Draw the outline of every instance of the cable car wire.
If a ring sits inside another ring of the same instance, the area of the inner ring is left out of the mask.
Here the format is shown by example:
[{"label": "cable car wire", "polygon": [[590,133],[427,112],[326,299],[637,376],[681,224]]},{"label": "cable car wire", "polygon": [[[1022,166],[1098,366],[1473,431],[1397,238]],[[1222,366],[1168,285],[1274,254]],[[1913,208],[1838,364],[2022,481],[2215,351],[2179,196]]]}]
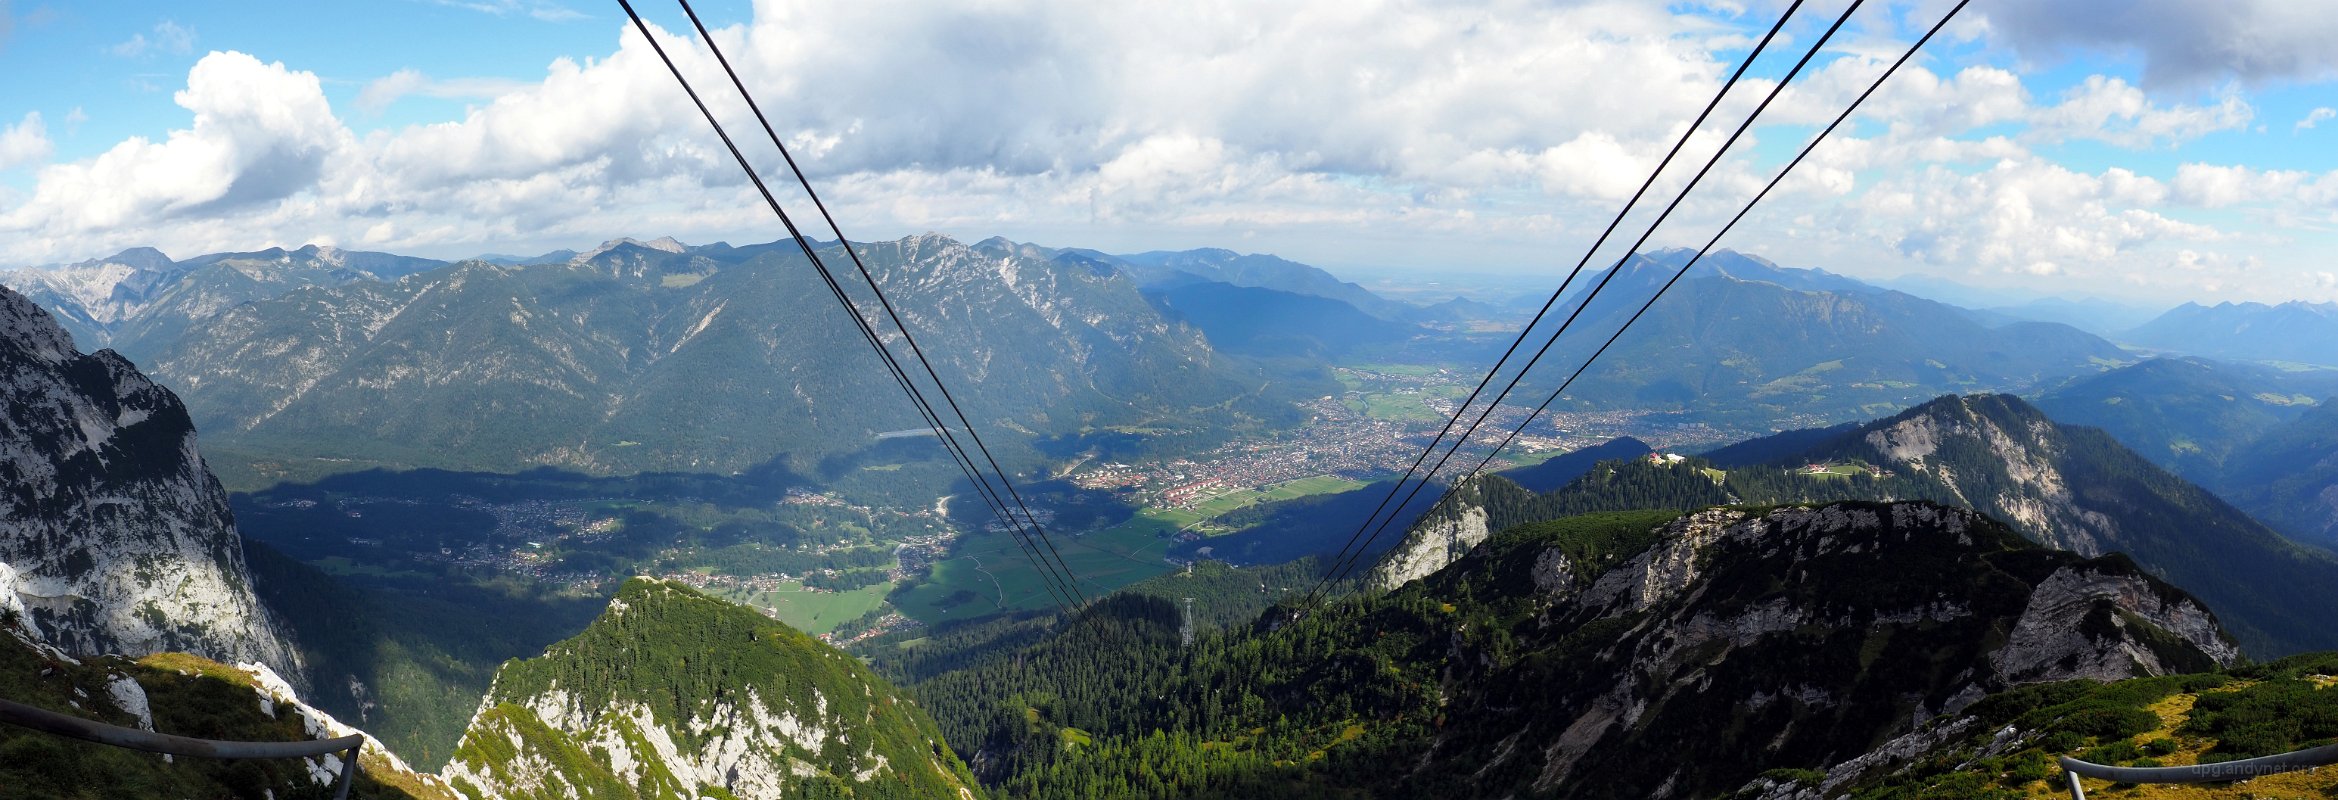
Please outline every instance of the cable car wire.
[{"label": "cable car wire", "polygon": [[1383,510],[1388,510],[1392,518],[1402,515],[1403,505],[1389,511],[1388,505],[1437,448],[1538,325],[1563,296],[1591,259],[1648,191],[1714,110],[1797,11],[1805,0],[1794,0],[1704,107],[1634,194],[1620,210],[1558,287],[1522,329],[1478,384],[1456,408],[1454,413],[1416,459],[1389,489],[1380,502],[1360,523],[1356,530],[1329,561],[1335,564],[1343,562]]},{"label": "cable car wire", "polygon": [[[620,5],[714,130],[826,284],[864,338],[872,347],[936,433],[948,442],[945,447],[958,453],[962,470],[972,465],[940,420],[876,333],[864,318],[792,220],[696,91],[627,0],[619,0]],[[1076,586],[1069,587],[1074,592],[1063,592],[1055,585],[1060,581],[1037,554],[1037,546],[1028,542],[1016,520],[994,496],[989,499],[1034,564],[1048,580],[1049,592],[1057,604],[1068,613],[1071,607],[1068,598],[1076,595]],[[987,484],[970,471],[967,476],[981,489],[987,489]]]},{"label": "cable car wire", "polygon": [[[966,431],[969,438],[996,474],[1017,508],[1060,567],[1068,574],[1069,568],[1010,478],[989,450],[953,395],[933,368],[910,328],[902,319],[876,279],[852,246],[771,123],[687,0],[677,1],[753,114],[864,280],[909,347],[914,357]],[[1083,592],[1079,597],[1084,604],[1086,599]]]},{"label": "cable car wire", "polygon": [[[1576,304],[1575,308],[1493,400],[1485,407],[1432,468],[1396,506],[1400,510],[1408,505],[1458,451],[1507,396],[1613,280],[1639,249],[1750,128],[1767,108],[1822,49],[1860,7],[1865,0],[1853,0],[1820,38],[1814,43],[1678,193],[1627,251]],[[1308,596],[1311,602],[1320,600],[1320,594],[1352,571],[1369,548],[1397,517],[1382,520],[1362,544],[1324,576]]]},{"label": "cable car wire", "polygon": [[1547,398],[1465,475],[1464,480],[1482,470],[1502,448],[1512,441],[1586,370],[1704,256],[1821,143],[1936,34],[1971,1],[1961,0],[1946,15],[1920,38],[1896,61],[1889,67],[1831,123],[1816,136],[1753,198],[1717,232],[1645,303]]}]

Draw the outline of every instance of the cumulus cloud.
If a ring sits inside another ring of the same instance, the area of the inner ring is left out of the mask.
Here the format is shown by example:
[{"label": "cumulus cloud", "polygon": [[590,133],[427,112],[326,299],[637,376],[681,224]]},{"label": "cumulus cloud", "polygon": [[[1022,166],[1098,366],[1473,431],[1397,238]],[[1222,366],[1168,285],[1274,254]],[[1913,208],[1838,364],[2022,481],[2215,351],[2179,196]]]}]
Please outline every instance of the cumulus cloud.
[{"label": "cumulus cloud", "polygon": [[192,128],[171,132],[161,143],[136,136],[87,161],[43,168],[31,198],[0,218],[0,228],[57,235],[110,229],[132,224],[150,224],[188,215],[220,214],[280,200],[315,185],[328,157],[349,147],[349,134],[332,115],[314,74],[290,71],[280,63],[265,64],[243,53],[209,54],[190,71],[187,88],[174,94],[174,101],[194,114]]},{"label": "cumulus cloud", "polygon": [[1846,229],[1893,237],[1887,244],[1902,255],[1941,265],[1993,267],[2042,276],[2108,268],[2139,247],[2158,243],[2215,241],[2223,235],[2214,229],[2174,219],[2133,204],[2160,194],[2156,182],[2116,169],[2095,176],[2036,159],[2002,161],[1988,170],[1966,175],[1940,166],[1885,182],[1869,190]]},{"label": "cumulus cloud", "polygon": [[53,145],[48,137],[41,115],[37,112],[28,112],[24,118],[15,125],[0,129],[0,170],[8,170],[17,167],[46,161],[53,152]]},{"label": "cumulus cloud", "polygon": [[2117,78],[2094,75],[2065,93],[2061,102],[2030,116],[2033,134],[2046,140],[2093,139],[2129,147],[2148,147],[2159,143],[2176,144],[2214,132],[2247,128],[2255,112],[2235,91],[2223,91],[2213,106],[2154,106],[2141,90]]},{"label": "cumulus cloud", "polygon": [[2252,203],[2291,203],[2307,206],[2338,206],[2338,169],[2321,175],[2296,170],[2260,170],[2244,166],[2188,163],[2179,167],[2173,183],[2174,198],[2186,204],[2209,208],[2215,208]]},{"label": "cumulus cloud", "polygon": [[2200,87],[2238,80],[2254,84],[2280,80],[2318,80],[2338,76],[2338,51],[2328,44],[2338,38],[2338,17],[2322,4],[2272,0],[2225,0],[2216,3],[2191,0],[2071,0],[2067,2],[2022,2],[1991,4],[1986,10],[1988,28],[2025,52],[2040,57],[2054,57],[2074,48],[2140,55],[2145,85],[2156,87]]},{"label": "cumulus cloud", "polygon": [[[1747,41],[1722,21],[1633,0],[1348,3],[1344,0],[1289,0],[1270,14],[1233,14],[1209,4],[1106,4],[1045,0],[936,8],[909,0],[823,6],[763,2],[750,21],[713,32],[852,232],[939,229],[971,234],[1072,230],[1071,243],[1094,244],[1097,231],[1142,230],[1156,242],[1224,243],[1255,233],[1356,243],[1357,259],[1448,258],[1453,241],[1533,255],[1591,235],[1640,182],[1727,73]],[[132,138],[90,159],[42,167],[28,196],[0,198],[0,242],[16,260],[68,260],[137,243],[190,252],[338,239],[384,249],[574,245],[622,233],[724,236],[771,229],[768,215],[640,34],[622,23],[606,56],[555,60],[535,82],[440,78],[409,68],[367,82],[350,107],[374,115],[411,96],[466,100],[459,118],[356,136],[327,103],[314,74],[234,52],[203,57],[176,98],[193,120],[158,140]],[[2012,279],[2090,280],[2145,251],[2160,265],[2188,248],[2206,265],[2225,233],[2170,214],[2274,195],[2301,204],[2338,185],[2315,176],[2197,171],[2168,180],[2117,169],[2072,172],[2030,149],[2083,138],[2133,148],[2171,146],[2250,123],[2255,113],[2238,89],[2171,103],[2117,77],[2097,76],[2050,98],[2033,97],[2018,66],[1960,57],[1912,64],[1769,201],[1778,214],[1744,231],[1942,267],[1977,268]],[[1886,23],[1821,61],[1713,174],[1660,235],[1700,240],[1766,182],[1778,159],[1867,85],[1893,57]],[[703,44],[660,30],[662,43],[766,170],[779,167]],[[1757,78],[1740,87],[1657,187],[1661,202],[1772,84]],[[554,5],[459,0],[447,4],[512,17]],[[1997,36],[1998,18],[1969,35]]]}]

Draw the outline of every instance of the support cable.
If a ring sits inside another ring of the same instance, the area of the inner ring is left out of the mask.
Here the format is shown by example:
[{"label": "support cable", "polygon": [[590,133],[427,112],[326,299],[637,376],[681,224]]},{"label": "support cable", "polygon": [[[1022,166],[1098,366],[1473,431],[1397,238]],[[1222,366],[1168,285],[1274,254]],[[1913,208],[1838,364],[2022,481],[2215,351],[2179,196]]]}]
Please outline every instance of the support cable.
[{"label": "support cable", "polygon": [[[1865,1],[1853,0],[1840,16],[1781,79],[1697,173],[1680,191],[1626,252],[1578,302],[1565,321],[1548,338],[1498,395],[1485,408],[1397,507],[1402,509],[1429,484],[1441,468],[1459,450],[1490,415],[1611,282],[1660,226],[1760,117],[1762,113],[1823,48]],[[1364,545],[1351,554],[1320,582],[1309,598],[1320,599],[1319,594],[1353,570],[1369,547],[1396,518],[1392,516],[1381,522],[1364,541]],[[1457,481],[1445,494],[1460,485]]]},{"label": "support cable", "polygon": [[[1008,493],[1017,508],[1058,565],[1068,574],[1070,570],[1004,469],[993,456],[955,398],[933,367],[911,331],[837,223],[786,146],[687,0],[679,0],[680,5],[756,118],[758,122],[826,223],[855,267],[903,338],[924,371]],[[1087,599],[1082,592],[1079,600],[1084,604]]]},{"label": "support cable", "polygon": [[1831,123],[1819,133],[1753,198],[1701,247],[1695,256],[1686,263],[1548,397],[1465,475],[1464,480],[1485,468],[1496,454],[1524,430],[1530,422],[1550,405],[1644,314],[1761,201],[1901,67],[1971,1],[1961,0],[1888,68]]},{"label": "support cable", "polygon": [[[1559,301],[1593,256],[1653,185],[1690,139],[1798,9],[1804,0],[1795,0],[1761,39],[1687,128],[1635,193],[1619,211],[1558,287],[1522,329],[1474,389],[1457,407],[1445,424],[1356,530],[1328,562],[1336,564],[1343,561],[1372,524],[1441,443],[1526,340],[1534,328]],[[1393,516],[1402,516],[1400,506],[1388,512]]]},{"label": "support cable", "polygon": [[988,483],[971,470],[973,463],[903,370],[868,321],[864,319],[843,289],[733,141],[627,0],[618,2],[673,75],[780,220],[864,338],[878,354],[894,378],[939,437],[995,512],[999,514],[1024,553],[1040,571],[1056,604],[1068,613],[1076,586],[1065,592],[1065,579],[1056,575],[1038,555],[1037,545],[1030,543],[1017,518],[1010,514]]}]

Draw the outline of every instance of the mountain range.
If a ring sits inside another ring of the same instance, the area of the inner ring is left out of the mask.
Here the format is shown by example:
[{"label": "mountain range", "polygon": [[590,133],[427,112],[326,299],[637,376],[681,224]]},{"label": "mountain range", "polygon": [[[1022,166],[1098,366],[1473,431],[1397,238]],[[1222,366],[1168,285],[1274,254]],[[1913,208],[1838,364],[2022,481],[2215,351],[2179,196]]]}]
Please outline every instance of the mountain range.
[{"label": "mountain range", "polygon": [[[2010,395],[1948,396],[1867,424],[1782,435],[1693,459],[1645,459],[1636,440],[1609,443],[1625,460],[1549,462],[1517,473],[1551,492],[1488,476],[1433,511],[1382,564],[1380,588],[1301,608],[1265,590],[1310,578],[1306,567],[1164,576],[1071,613],[1006,616],[875,636],[855,646],[872,665],[755,612],[665,580],[626,581],[591,622],[494,672],[443,770],[418,772],[374,740],[359,765],[358,797],[902,797],[1289,796],[1795,797],[1851,788],[1883,796],[1978,796],[1973,784],[2045,792],[2053,753],[2133,764],[2174,723],[2187,726],[2173,749],[2231,755],[2312,742],[2324,728],[2260,731],[2250,721],[2319,705],[2328,656],[2238,669],[2242,655],[2316,646],[2334,558],[2296,547],[2092,428],[2061,425]],[[2,569],[46,581],[0,613],[0,693],[66,714],[185,735],[284,740],[355,731],[301,698],[344,675],[319,670],[338,615],[404,613],[330,606],[334,579],[243,550],[182,406],[113,352],[86,354],[33,302],[0,290],[0,387],[9,395],[10,524],[32,522],[35,547],[6,550]],[[327,792],[337,761],[171,762],[107,749],[94,757],[41,733],[0,728],[0,785],[41,795],[306,797]],[[1172,596],[1206,594],[1220,627],[1198,635]],[[2179,695],[2192,703],[2168,724],[2150,705]],[[223,665],[250,654],[285,664]]]},{"label": "mountain range", "polygon": [[[1756,259],[1726,253],[1699,264],[1639,320],[1568,393],[1558,408],[1636,407],[1691,411],[1720,422],[1767,430],[1779,420],[1827,421],[1878,416],[1944,393],[2021,389],[2100,371],[2129,359],[2120,348],[2098,337],[2057,323],[2021,322],[1992,327],[1972,320],[1964,310],[1819,271],[1778,268]],[[1536,398],[1549,390],[1638,311],[1644,301],[1675,274],[1684,253],[1669,251],[1631,258],[1585,310],[1547,361],[1555,364]],[[1580,291],[1536,329],[1547,336],[1581,303]]]},{"label": "mountain range", "polygon": [[2274,305],[2252,302],[2225,302],[2210,306],[2188,302],[2128,332],[2124,338],[2138,345],[2173,352],[2232,359],[2293,362],[2338,367],[2338,303],[2312,303],[2293,301]]},{"label": "mountain range", "polygon": [[[608,472],[654,469],[736,470],[784,456],[800,466],[867,447],[877,434],[920,426],[906,402],[844,403],[837,399],[893,394],[833,300],[804,290],[809,270],[790,245],[681,247],[619,241],[564,262],[509,267],[474,261],[387,280],[318,283],[245,298],[168,337],[143,336],[124,343],[162,380],[182,389],[199,424],[226,450],[298,457],[324,455],[390,464],[510,469],[546,464]],[[865,246],[862,253],[977,423],[1048,438],[1134,425],[1206,436],[1288,416],[1288,399],[1308,378],[1271,374],[1213,350],[1197,331],[1163,317],[1119,273],[1069,261],[995,258],[937,235]],[[208,271],[196,270],[173,291],[190,291]]]},{"label": "mountain range", "polygon": [[2288,370],[2249,364],[2185,358],[2155,359],[2072,382],[2041,395],[2037,405],[2057,421],[2098,427],[2159,465],[2207,488],[2294,539],[2326,547],[2338,544],[2338,440],[2338,422],[2338,369]]}]

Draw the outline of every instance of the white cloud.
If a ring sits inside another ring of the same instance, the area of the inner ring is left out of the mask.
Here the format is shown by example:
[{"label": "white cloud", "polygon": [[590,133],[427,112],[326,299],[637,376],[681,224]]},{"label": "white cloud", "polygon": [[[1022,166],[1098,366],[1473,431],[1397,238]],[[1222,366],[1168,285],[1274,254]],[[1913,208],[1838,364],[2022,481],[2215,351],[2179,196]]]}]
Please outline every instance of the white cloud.
[{"label": "white cloud", "polygon": [[2281,170],[2260,170],[2244,166],[2188,163],[2180,166],[2173,182],[2174,199],[2190,205],[2215,208],[2244,204],[2295,204],[2309,207],[2338,205],[2338,169],[2318,176],[2303,171]]},{"label": "white cloud", "polygon": [[2317,107],[2311,111],[2297,122],[2293,129],[2293,133],[2315,128],[2318,123],[2338,117],[2338,110],[2330,107]]},{"label": "white cloud", "polygon": [[543,21],[562,22],[590,18],[586,15],[561,3],[548,0],[433,0],[439,5],[459,8],[502,16],[522,15]]},{"label": "white cloud", "polygon": [[134,137],[87,161],[44,167],[31,199],[0,217],[0,228],[56,236],[154,224],[189,215],[218,215],[276,202],[315,185],[329,157],[349,147],[349,134],[333,117],[313,74],[297,72],[237,52],[206,55],[190,72],[187,88],[174,94],[174,101],[194,114],[192,128],[174,131],[161,143]]},{"label": "white cloud", "polygon": [[27,112],[25,117],[15,125],[0,129],[0,170],[6,170],[21,166],[44,162],[52,155],[54,148],[47,134],[41,115],[37,112]]},{"label": "white cloud", "polygon": [[2214,229],[2173,219],[2133,204],[2160,194],[2148,181],[2119,169],[2092,176],[2037,159],[2007,160],[1979,173],[1962,174],[1940,167],[1886,181],[1869,190],[1860,202],[1840,210],[1836,228],[1847,233],[1890,236],[1889,247],[1905,256],[1940,265],[1994,267],[2041,276],[2097,274],[2122,262],[2133,250],[2160,242],[2214,242],[2223,236]]},{"label": "white cloud", "polygon": [[1989,4],[1985,10],[1988,30],[2035,58],[2052,58],[2076,49],[2142,57],[2144,84],[2154,87],[2199,87],[2239,80],[2255,84],[2286,80],[2322,80],[2338,75],[2338,49],[2329,45],[2338,39],[2338,16],[2324,3],[2283,0],[2076,0],[2072,2],[2016,2]]},{"label": "white cloud", "polygon": [[2117,78],[2094,75],[2065,93],[2060,103],[2029,116],[2033,135],[2045,140],[2091,139],[2132,148],[2149,147],[2159,143],[2178,144],[2213,132],[2247,128],[2255,113],[2236,91],[2223,91],[2213,106],[2154,106],[2141,90]]},{"label": "white cloud", "polygon": [[[1536,262],[1597,232],[1734,65],[1742,30],[1637,0],[1431,2],[1287,0],[1268,15],[1221,4],[1110,4],[1041,0],[940,8],[907,0],[821,6],[764,1],[751,22],[714,33],[852,234],[873,236],[931,229],[974,235],[1063,232],[1063,243],[1105,245],[1100,236],[1198,244],[1261,240],[1333,242],[1358,262],[1506,252]],[[536,82],[437,77],[407,68],[366,83],[350,107],[374,115],[411,96],[467,101],[458,119],[355,136],[326,103],[315,75],[232,52],[203,57],[178,97],[194,121],[158,140],[130,139],[93,158],[42,168],[29,196],[0,198],[0,250],[21,261],[67,260],[138,243],[189,253],[330,238],[398,251],[584,244],[623,234],[716,238],[776,233],[758,201],[641,36],[619,19],[614,49],[602,57],[556,60]],[[1738,236],[2029,281],[2101,281],[2129,263],[2175,264],[2186,249],[2213,275],[2229,234],[2175,215],[2185,208],[2277,201],[2291,213],[2338,192],[2338,180],[2199,165],[2159,178],[2116,168],[2074,172],[2039,154],[2074,139],[2138,148],[2178,147],[2208,133],[2249,125],[2255,113],[2241,87],[2173,102],[2106,74],[2050,98],[2034,98],[2019,64],[1950,50],[1906,67],[1851,127],[1829,139]],[[1758,127],[1653,242],[1699,241],[1766,182],[1779,152],[1827,121],[1894,57],[1880,22],[1785,93]],[[702,43],[660,33],[664,44],[763,168],[780,169]],[[1747,80],[1685,150],[1655,194],[1663,201],[1772,83]],[[446,3],[511,18],[560,7],[517,0]],[[1996,18],[1968,34],[2005,36]]]},{"label": "white cloud", "polygon": [[150,40],[144,32],[136,33],[129,39],[107,48],[107,52],[123,58],[139,58],[154,53],[177,55],[186,55],[192,52],[196,36],[194,29],[166,20],[155,25],[152,30],[154,36]]},{"label": "white cloud", "polygon": [[379,114],[400,99],[415,95],[444,99],[473,100],[489,100],[526,89],[530,85],[520,81],[497,78],[470,78],[432,79],[416,69],[402,69],[368,83],[360,92],[355,101],[356,107],[369,114]]}]

